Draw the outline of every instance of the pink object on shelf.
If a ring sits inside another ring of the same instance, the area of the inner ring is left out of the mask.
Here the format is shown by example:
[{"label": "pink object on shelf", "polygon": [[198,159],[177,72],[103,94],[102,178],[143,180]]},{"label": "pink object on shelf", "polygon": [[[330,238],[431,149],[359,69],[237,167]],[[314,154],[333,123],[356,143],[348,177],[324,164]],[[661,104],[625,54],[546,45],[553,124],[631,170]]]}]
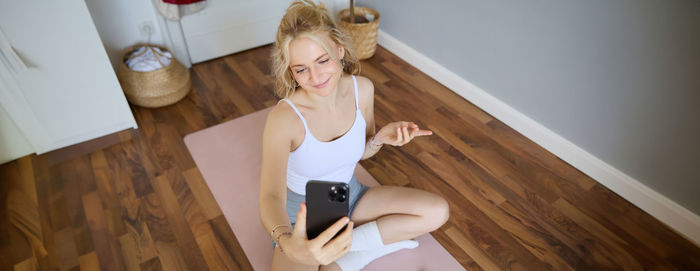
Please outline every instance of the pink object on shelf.
[{"label": "pink object on shelf", "polygon": [[172,4],[181,5],[190,4],[203,1],[205,0],[162,0],[163,2]]},{"label": "pink object on shelf", "polygon": [[[270,237],[261,224],[258,213],[258,192],[263,128],[269,108],[187,135],[184,140],[186,145],[246,255],[255,270],[265,271],[269,270],[272,256],[272,245]],[[407,271],[422,270],[465,270],[429,233],[415,238],[420,244],[418,248],[402,250],[374,261],[362,270],[403,270]],[[371,186],[379,185],[376,181],[365,169],[358,165],[355,172],[359,181]]]},{"label": "pink object on shelf", "polygon": [[158,10],[161,15],[168,20],[178,21],[184,16],[198,12],[206,7],[208,1],[204,0],[152,0],[155,8]]}]

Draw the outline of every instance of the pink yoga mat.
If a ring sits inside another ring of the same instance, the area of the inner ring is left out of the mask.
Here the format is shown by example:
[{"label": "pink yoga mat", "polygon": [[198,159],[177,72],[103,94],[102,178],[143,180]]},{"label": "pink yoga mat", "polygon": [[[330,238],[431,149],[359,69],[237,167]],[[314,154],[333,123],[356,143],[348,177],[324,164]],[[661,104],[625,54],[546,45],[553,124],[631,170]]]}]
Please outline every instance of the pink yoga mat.
[{"label": "pink yoga mat", "polygon": [[[269,270],[272,256],[271,238],[261,225],[258,213],[259,174],[261,161],[261,141],[265,121],[269,108],[187,135],[184,140],[186,145],[244,251],[255,270],[265,271]],[[415,239],[421,244],[415,249],[405,249],[378,259],[368,265],[364,270],[465,270],[429,233]],[[358,180],[367,185],[374,186],[379,184],[368,172],[359,165],[355,171]]]}]

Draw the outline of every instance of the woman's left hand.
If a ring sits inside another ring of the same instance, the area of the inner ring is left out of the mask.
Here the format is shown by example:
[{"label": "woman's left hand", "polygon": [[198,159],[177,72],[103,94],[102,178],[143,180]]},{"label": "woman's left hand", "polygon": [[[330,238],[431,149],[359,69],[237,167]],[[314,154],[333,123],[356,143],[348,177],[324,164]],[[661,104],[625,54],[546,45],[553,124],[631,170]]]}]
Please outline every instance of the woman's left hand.
[{"label": "woman's left hand", "polygon": [[375,136],[374,140],[376,144],[387,144],[395,146],[401,146],[408,143],[417,136],[421,136],[432,135],[432,131],[428,130],[422,130],[413,122],[400,121],[391,123],[390,123],[380,129]]}]

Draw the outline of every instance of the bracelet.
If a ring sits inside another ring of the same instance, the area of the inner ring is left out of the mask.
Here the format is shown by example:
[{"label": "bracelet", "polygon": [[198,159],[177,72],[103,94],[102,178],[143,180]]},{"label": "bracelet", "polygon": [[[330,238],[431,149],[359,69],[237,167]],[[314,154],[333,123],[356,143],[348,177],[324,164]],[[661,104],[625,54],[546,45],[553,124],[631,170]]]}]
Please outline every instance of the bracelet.
[{"label": "bracelet", "polygon": [[378,134],[375,134],[370,140],[369,142],[370,146],[377,148],[383,146],[383,142],[382,144],[375,144],[376,135]]},{"label": "bracelet", "polygon": [[280,234],[275,238],[274,237],[275,242],[280,249],[281,252],[284,253],[284,251],[279,242],[279,241],[282,236],[289,235],[291,236],[293,234],[289,231],[287,231]]},{"label": "bracelet", "polygon": [[273,237],[274,239],[274,234],[276,230],[282,227],[286,227],[291,228],[291,226],[283,224],[279,225],[274,226],[272,230],[271,229],[271,234]]}]

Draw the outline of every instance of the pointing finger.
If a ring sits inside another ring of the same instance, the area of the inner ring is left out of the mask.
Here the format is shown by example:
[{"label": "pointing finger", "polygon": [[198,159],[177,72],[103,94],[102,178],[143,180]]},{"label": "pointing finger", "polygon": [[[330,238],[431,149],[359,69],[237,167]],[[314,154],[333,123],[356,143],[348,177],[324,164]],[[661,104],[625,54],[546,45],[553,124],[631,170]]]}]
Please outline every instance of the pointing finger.
[{"label": "pointing finger", "polygon": [[431,135],[434,133],[430,130],[420,130],[416,132],[416,136],[424,136]]}]

